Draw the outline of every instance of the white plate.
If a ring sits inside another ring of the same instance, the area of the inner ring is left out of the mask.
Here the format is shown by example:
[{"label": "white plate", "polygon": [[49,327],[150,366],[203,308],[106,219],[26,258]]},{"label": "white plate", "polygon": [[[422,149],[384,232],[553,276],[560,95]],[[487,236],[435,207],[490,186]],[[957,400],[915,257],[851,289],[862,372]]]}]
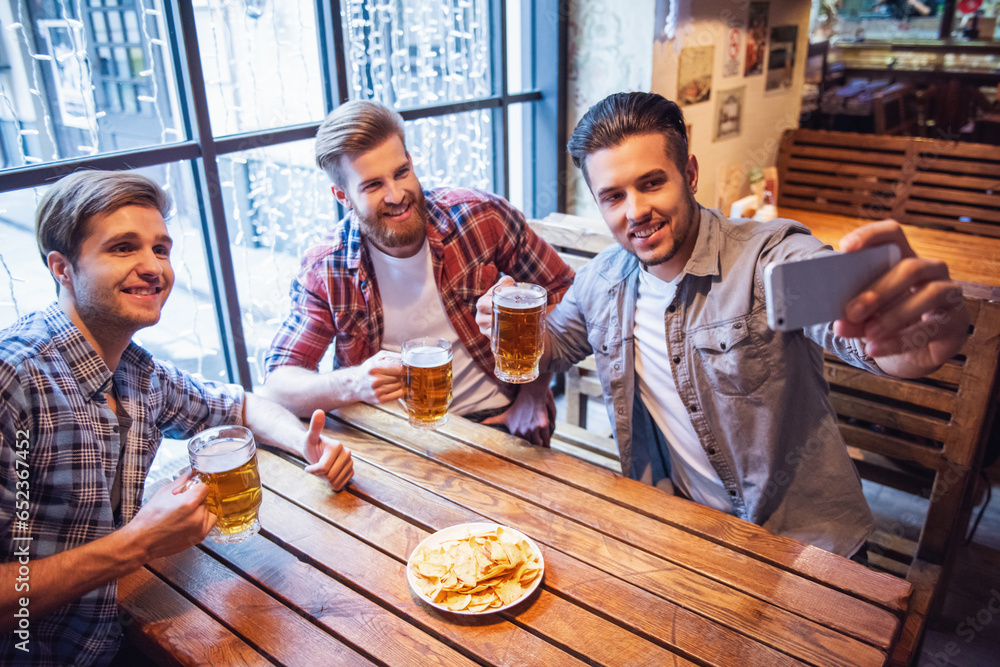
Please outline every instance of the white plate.
[{"label": "white plate", "polygon": [[[436,608],[449,613],[467,615],[480,615],[502,611],[519,604],[534,593],[544,577],[544,562],[541,551],[532,539],[517,530],[500,524],[485,522],[475,522],[455,525],[441,530],[432,534],[423,540],[411,553],[407,563],[407,580],[412,591],[423,601]],[[502,527],[505,531],[509,531],[516,537],[525,541],[538,560],[541,570],[539,574],[518,600],[506,605],[490,608],[483,611],[476,612],[464,610],[460,611],[454,611],[443,605],[434,602],[422,592],[417,583],[412,562],[412,556],[424,547],[433,548],[441,543],[446,541],[466,538],[472,535],[480,535],[488,533],[495,534],[497,527]]]}]

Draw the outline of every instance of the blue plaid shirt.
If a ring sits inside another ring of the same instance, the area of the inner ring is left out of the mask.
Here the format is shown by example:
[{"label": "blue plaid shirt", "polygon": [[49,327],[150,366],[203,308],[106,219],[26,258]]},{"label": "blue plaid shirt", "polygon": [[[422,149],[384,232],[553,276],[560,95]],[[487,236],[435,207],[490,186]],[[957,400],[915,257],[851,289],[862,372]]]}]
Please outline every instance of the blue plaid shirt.
[{"label": "blue plaid shirt", "polygon": [[[198,380],[170,365],[153,360],[147,352],[131,342],[113,375],[70,319],[54,304],[44,311],[28,315],[0,334],[0,561],[15,562],[27,544],[30,563],[106,536],[134,517],[141,504],[145,477],[162,437],[187,438],[210,426],[242,423],[243,390],[239,387]],[[0,634],[0,664],[86,665],[107,663],[118,650],[121,629],[117,617],[117,586],[112,581],[40,618],[29,616],[28,653],[16,648],[24,639],[13,633]],[[104,398],[113,383],[128,426],[124,444],[119,440],[119,419]],[[123,455],[120,514],[116,520],[108,495]],[[20,594],[30,599],[30,590]]]}]

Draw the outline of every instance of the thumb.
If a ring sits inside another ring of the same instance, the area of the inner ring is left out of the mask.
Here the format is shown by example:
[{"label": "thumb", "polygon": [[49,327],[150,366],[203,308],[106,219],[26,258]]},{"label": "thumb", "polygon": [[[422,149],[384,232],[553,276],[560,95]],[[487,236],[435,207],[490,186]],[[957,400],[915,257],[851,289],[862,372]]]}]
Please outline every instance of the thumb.
[{"label": "thumb", "polygon": [[491,424],[506,424],[503,418],[505,413],[502,413],[485,419],[479,423],[486,425]]}]

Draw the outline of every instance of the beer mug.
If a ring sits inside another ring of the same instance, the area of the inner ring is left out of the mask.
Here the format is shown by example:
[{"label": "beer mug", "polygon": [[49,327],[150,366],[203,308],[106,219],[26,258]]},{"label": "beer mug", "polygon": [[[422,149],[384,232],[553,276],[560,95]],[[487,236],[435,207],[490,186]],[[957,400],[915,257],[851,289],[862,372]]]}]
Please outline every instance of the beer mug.
[{"label": "beer mug", "polygon": [[495,374],[500,380],[510,383],[527,383],[539,377],[538,364],[543,352],[543,341],[546,307],[546,291],[544,287],[528,283],[517,283],[513,285],[502,285],[495,288],[492,296],[493,312],[491,344],[495,360]]},{"label": "beer mug", "polygon": [[405,342],[402,347],[402,362],[404,367],[405,383],[404,406],[408,414],[410,425],[418,428],[433,429],[448,422],[448,409],[452,401],[452,347],[448,340],[437,338],[419,338]]},{"label": "beer mug", "polygon": [[257,513],[263,499],[253,434],[242,426],[223,426],[205,430],[193,437],[188,444],[189,462],[198,479],[210,489],[205,503],[209,511],[217,516],[218,520],[208,536],[218,543],[225,544],[240,542],[257,533],[261,527]]}]

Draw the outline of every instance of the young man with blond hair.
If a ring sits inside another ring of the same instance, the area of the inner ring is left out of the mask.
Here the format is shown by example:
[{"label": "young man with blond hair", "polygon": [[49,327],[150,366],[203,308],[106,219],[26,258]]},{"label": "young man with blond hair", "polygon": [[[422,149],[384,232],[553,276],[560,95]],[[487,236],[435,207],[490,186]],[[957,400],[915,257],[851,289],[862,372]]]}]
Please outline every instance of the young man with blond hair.
[{"label": "young man with blond hair", "polygon": [[[268,358],[269,375],[264,386],[269,396],[301,415],[315,409],[329,410],[354,401],[386,402],[402,397],[402,368],[398,356],[404,341],[429,335],[450,340],[453,348],[454,398],[451,411],[483,423],[498,425],[536,444],[547,445],[555,417],[547,376],[527,385],[510,386],[495,379],[489,342],[481,339],[472,312],[477,301],[502,274],[547,288],[549,305],[556,304],[572,281],[572,271],[547,244],[529,229],[523,215],[500,197],[470,189],[444,188],[422,191],[406,146],[402,118],[394,111],[374,101],[349,101],[331,113],[320,127],[316,142],[317,163],[331,177],[334,197],[350,211],[320,245],[308,251],[291,288],[291,312],[273,341]],[[334,344],[335,370],[318,373],[318,364],[330,345]]]}]

